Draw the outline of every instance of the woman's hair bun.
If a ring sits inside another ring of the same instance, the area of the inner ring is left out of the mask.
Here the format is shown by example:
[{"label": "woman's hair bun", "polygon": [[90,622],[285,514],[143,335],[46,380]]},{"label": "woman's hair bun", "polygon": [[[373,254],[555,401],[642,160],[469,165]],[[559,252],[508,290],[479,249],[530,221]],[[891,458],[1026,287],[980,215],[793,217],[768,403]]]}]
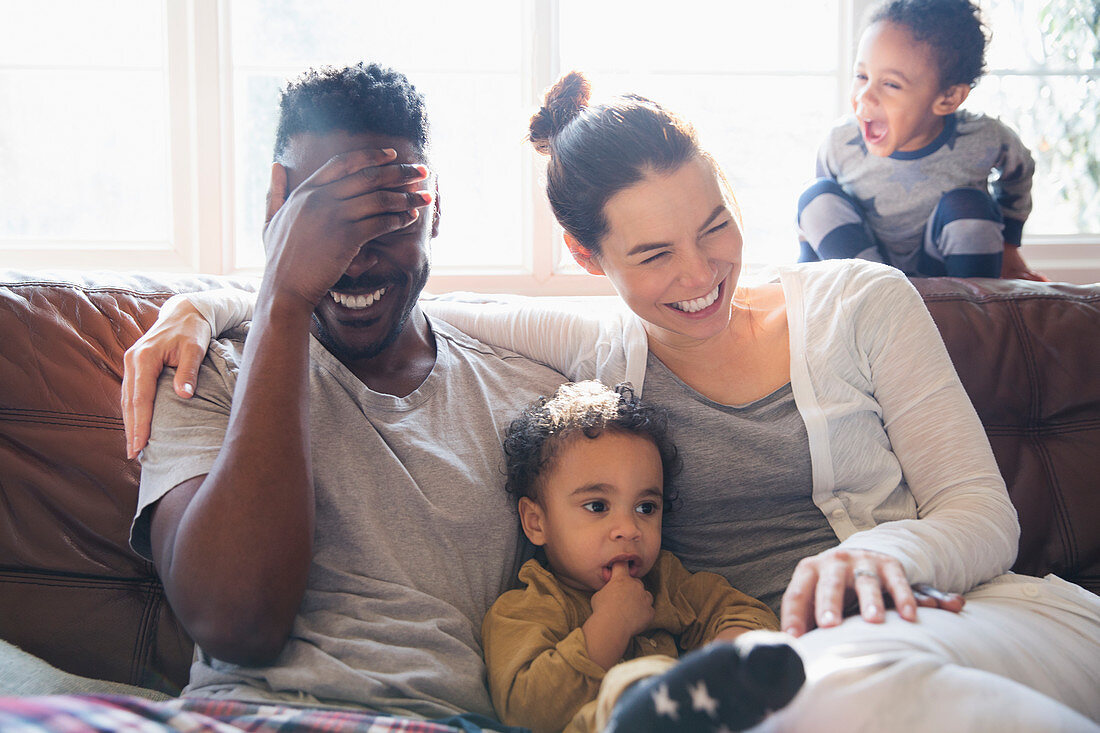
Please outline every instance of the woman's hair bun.
[{"label": "woman's hair bun", "polygon": [[555,136],[588,105],[591,87],[586,77],[578,71],[570,71],[559,79],[546,93],[542,106],[530,120],[529,131],[529,139],[537,151],[547,155],[551,153],[550,140]]}]

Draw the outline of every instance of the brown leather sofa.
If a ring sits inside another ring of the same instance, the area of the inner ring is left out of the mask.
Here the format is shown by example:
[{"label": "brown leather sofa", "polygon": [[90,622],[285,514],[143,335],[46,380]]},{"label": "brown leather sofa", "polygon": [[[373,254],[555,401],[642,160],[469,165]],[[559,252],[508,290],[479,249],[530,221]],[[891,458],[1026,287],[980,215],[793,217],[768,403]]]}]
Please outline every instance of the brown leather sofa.
[{"label": "brown leather sofa", "polygon": [[[0,637],[68,672],[176,693],[185,682],[193,646],[167,604],[153,567],[132,553],[126,539],[136,497],[139,466],[125,457],[119,401],[123,352],[154,320],[158,308],[171,293],[231,284],[226,278],[137,276],[116,273],[76,274],[64,280],[33,273],[0,272]],[[1036,575],[1052,572],[1100,593],[1100,287],[947,278],[917,281],[987,430],[1024,528],[1016,570]]]}]

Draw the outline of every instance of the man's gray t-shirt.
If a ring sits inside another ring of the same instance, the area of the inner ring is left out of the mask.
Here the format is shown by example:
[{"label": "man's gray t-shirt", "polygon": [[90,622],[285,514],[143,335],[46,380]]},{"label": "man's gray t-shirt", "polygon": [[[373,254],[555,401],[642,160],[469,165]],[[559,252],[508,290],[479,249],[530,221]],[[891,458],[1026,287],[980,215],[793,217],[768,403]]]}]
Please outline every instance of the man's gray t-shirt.
[{"label": "man's gray t-shirt", "polygon": [[[481,620],[492,602],[514,583],[525,550],[514,505],[505,492],[501,440],[512,418],[537,395],[552,393],[563,380],[557,372],[508,351],[483,345],[440,321],[430,320],[437,348],[436,365],[418,389],[404,398],[370,391],[314,338],[310,346],[310,430],[316,502],[314,553],[307,589],[287,644],[273,666],[253,668],[223,663],[198,651],[185,695],[317,705],[357,705],[383,712],[432,718],[467,712],[494,715],[485,685],[480,635]],[[195,397],[184,401],[174,395],[167,372],[160,380],[151,439],[144,453],[138,507],[131,542],[138,552],[149,558],[149,507],[180,482],[210,472],[224,438],[244,342],[240,331],[236,340],[217,341],[203,364]]]}]

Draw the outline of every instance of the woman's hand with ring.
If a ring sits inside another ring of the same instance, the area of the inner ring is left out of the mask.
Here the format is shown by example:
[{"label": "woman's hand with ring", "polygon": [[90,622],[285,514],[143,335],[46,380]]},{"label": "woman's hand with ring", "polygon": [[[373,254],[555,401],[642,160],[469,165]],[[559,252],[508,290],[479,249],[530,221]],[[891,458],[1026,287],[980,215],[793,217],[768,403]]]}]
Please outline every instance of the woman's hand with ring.
[{"label": "woman's hand with ring", "polygon": [[885,554],[864,550],[832,549],[802,560],[797,566],[782,600],[781,613],[781,628],[796,637],[815,627],[829,627],[841,624],[847,602],[854,598],[860,614],[865,621],[878,624],[885,620],[885,595],[889,596],[901,617],[909,621],[916,621],[917,600],[899,560]]}]

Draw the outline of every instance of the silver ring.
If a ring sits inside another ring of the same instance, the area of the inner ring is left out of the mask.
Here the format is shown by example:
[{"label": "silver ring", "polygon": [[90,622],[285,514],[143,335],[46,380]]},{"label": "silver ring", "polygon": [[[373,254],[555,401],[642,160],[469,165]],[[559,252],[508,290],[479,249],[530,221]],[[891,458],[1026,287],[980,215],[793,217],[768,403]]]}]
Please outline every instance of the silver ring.
[{"label": "silver ring", "polygon": [[879,580],[879,576],[875,571],[863,568],[858,568],[853,571],[853,577],[856,579],[863,577],[873,578],[877,581]]}]

